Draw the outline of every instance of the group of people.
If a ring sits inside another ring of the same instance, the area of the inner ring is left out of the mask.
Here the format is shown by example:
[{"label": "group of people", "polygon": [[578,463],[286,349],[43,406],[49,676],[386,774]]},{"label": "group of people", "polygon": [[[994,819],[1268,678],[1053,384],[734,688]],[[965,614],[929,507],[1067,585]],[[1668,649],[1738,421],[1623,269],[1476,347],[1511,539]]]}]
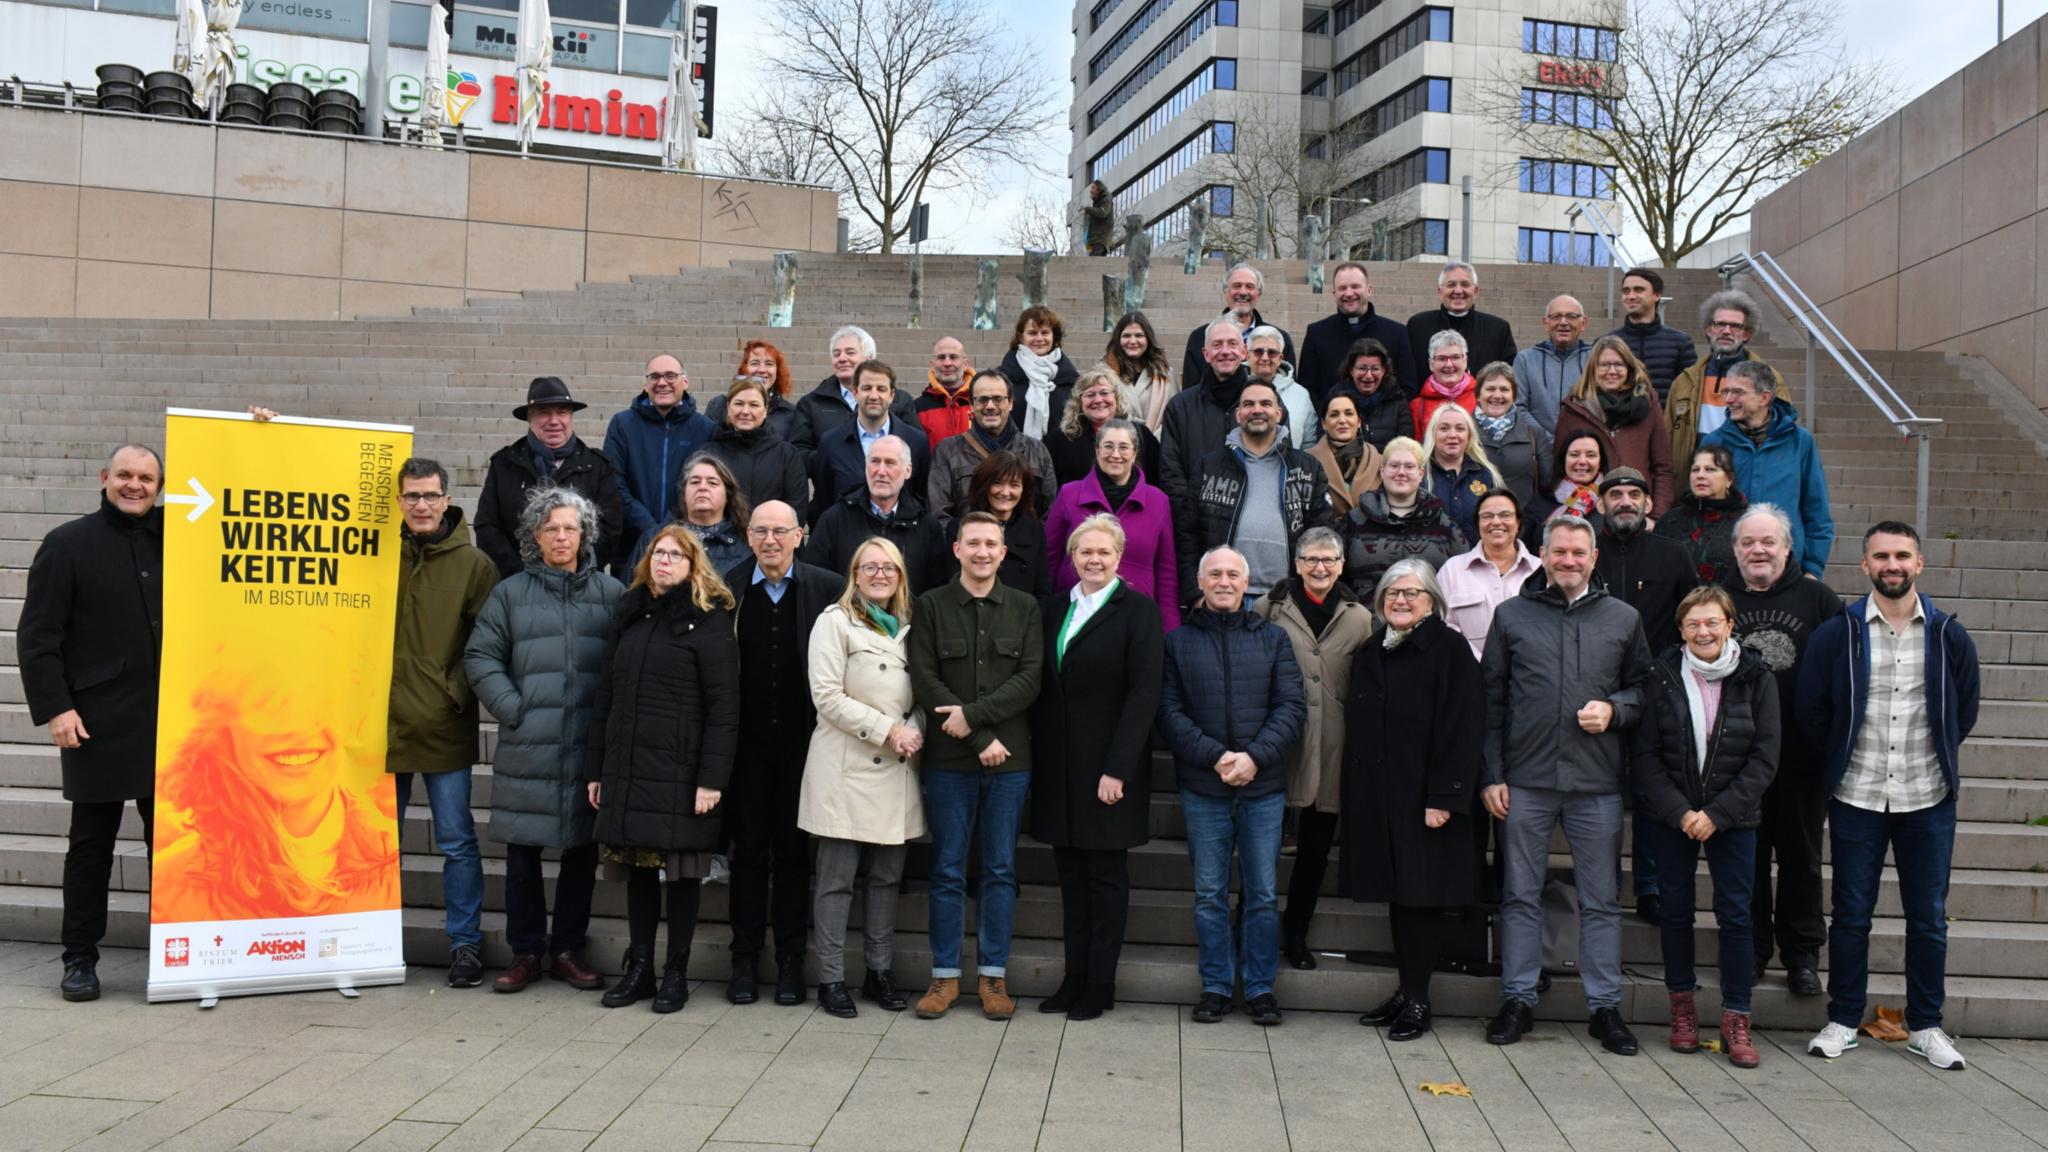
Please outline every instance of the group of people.
[{"label": "group of people", "polygon": [[[1736,291],[1706,301],[1707,355],[1660,319],[1661,278],[1650,268],[1623,277],[1627,323],[1588,346],[1577,300],[1550,301],[1544,342],[1518,351],[1506,321],[1479,311],[1476,271],[1446,264],[1437,308],[1401,323],[1376,315],[1366,267],[1347,261],[1331,277],[1336,310],[1295,339],[1261,314],[1258,270],[1229,270],[1222,316],[1191,331],[1177,376],[1147,316],[1123,316],[1098,363],[1077,367],[1052,309],[1026,308],[998,369],[977,374],[957,339],[935,342],[923,390],[909,391],[858,327],[833,334],[830,376],[797,397],[781,350],[750,340],[730,386],[700,412],[679,359],[659,354],[596,450],[574,434],[581,402],[561,378],[536,377],[514,415],[527,431],[491,457],[472,524],[434,460],[407,460],[389,754],[401,814],[420,776],[443,861],[452,986],[480,985],[482,872],[470,810],[471,758],[483,709],[498,723],[489,833],[507,847],[505,993],[549,975],[582,989],[607,983],[584,953],[597,874],[626,884],[630,948],[604,1003],[682,1007],[702,882],[730,857],[733,1003],[759,999],[771,943],[775,1002],[802,1003],[810,952],[824,1010],[856,1015],[843,952],[855,890],[862,897],[862,1000],[894,1012],[913,1003],[894,978],[895,915],[909,843],[929,839],[931,979],[915,1010],[935,1018],[963,996],[967,897],[975,897],[975,995],[984,1014],[1004,1019],[1019,833],[1051,846],[1064,910],[1064,980],[1039,1008],[1086,1020],[1111,1008],[1129,904],[1128,851],[1150,839],[1153,747],[1171,751],[1192,872],[1201,982],[1193,1019],[1280,1023],[1277,969],[1318,965],[1308,937],[1334,848],[1344,895],[1386,907],[1400,984],[1362,1020],[1404,1041],[1431,1029],[1430,982],[1459,913],[1498,897],[1503,1006],[1487,1038],[1511,1044],[1529,1029],[1541,975],[1542,899],[1555,827],[1571,842],[1589,1027],[1612,1052],[1637,1049],[1619,1008],[1622,820],[1632,806],[1636,911],[1662,928],[1675,1049],[1701,1046],[1693,966],[1694,871],[1706,856],[1720,938],[1721,1036],[1731,1060],[1753,1066],[1749,992],[1775,944],[1794,994],[1818,995],[1820,944],[1830,945],[1828,1055],[1851,1046],[1864,1006],[1868,928],[1887,847],[1899,857],[1913,1045],[1943,1067],[1962,1063],[1940,1026],[1945,888],[1955,817],[1955,750],[1975,719],[1977,666],[1966,631],[1913,588],[1922,561],[1913,527],[1886,522],[1864,537],[1872,593],[1845,606],[1820,580],[1833,540],[1823,471],[1772,370],[1748,354],[1757,308]],[[114,834],[129,799],[149,818],[160,591],[162,462],[149,447],[126,444],[107,461],[102,510],[51,533],[35,558],[19,633],[25,691],[62,754],[73,825],[66,871],[65,996],[93,998]],[[1833,831],[1834,921],[1821,916],[1822,829]],[[558,852],[551,922],[541,860]],[[1293,861],[1283,910],[1277,882],[1286,839]]]}]

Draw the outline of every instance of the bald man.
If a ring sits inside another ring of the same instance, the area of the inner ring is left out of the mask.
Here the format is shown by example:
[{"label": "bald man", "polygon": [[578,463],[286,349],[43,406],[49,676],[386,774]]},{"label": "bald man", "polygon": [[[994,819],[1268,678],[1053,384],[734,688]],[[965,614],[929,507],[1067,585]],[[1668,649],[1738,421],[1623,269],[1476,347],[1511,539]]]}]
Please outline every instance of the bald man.
[{"label": "bald man", "polygon": [[[1547,304],[1544,320],[1547,339],[1517,354],[1513,363],[1517,385],[1517,404],[1526,409],[1547,432],[1554,433],[1562,398],[1577,384],[1583,374],[1590,346],[1582,339],[1587,323],[1586,310],[1574,296],[1558,295]],[[1484,366],[1474,360],[1474,370]]]}]

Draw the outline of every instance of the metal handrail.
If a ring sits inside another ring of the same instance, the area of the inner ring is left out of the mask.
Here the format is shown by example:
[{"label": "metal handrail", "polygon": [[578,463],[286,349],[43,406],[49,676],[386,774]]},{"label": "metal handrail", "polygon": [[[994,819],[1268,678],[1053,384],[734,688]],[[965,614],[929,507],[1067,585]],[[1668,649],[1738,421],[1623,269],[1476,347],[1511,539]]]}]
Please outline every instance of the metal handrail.
[{"label": "metal handrail", "polygon": [[1566,214],[1576,230],[1576,222],[1582,216],[1590,219],[1595,226],[1595,237],[1607,241],[1609,251],[1606,314],[1612,317],[1615,313],[1615,284],[1617,272],[1640,265],[1627,247],[1600,204],[1592,200],[1576,199],[1566,206]]},{"label": "metal handrail", "polygon": [[1906,437],[1917,442],[1916,524],[1924,538],[1930,531],[1928,516],[1931,428],[1942,423],[1941,419],[1919,416],[1910,405],[1768,252],[1743,250],[1718,266],[1725,287],[1737,272],[1746,272],[1763,287],[1778,307],[1804,330],[1806,346],[1805,419],[1810,431],[1817,422],[1817,346],[1830,356],[1887,421]]}]

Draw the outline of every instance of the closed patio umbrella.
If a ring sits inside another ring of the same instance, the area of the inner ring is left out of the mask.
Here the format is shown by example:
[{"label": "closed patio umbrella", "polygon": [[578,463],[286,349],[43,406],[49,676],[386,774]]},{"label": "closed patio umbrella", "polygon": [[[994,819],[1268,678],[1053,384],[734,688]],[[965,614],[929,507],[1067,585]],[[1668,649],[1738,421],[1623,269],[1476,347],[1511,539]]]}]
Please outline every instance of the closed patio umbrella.
[{"label": "closed patio umbrella", "polygon": [[522,155],[530,149],[545,97],[545,86],[553,55],[551,20],[547,0],[521,0],[518,18],[516,67],[519,101],[519,139]]}]

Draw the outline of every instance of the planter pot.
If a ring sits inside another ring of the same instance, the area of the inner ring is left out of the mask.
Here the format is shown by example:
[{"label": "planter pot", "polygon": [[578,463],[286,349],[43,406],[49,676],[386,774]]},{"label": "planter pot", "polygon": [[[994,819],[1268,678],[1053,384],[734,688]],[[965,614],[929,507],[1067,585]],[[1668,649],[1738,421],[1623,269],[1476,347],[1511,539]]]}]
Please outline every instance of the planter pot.
[{"label": "planter pot", "polygon": [[280,81],[271,85],[268,91],[268,96],[271,100],[286,99],[299,101],[310,109],[313,101],[313,94],[311,90],[297,83]]},{"label": "planter pot", "polygon": [[359,117],[362,110],[361,102],[350,92],[345,89],[332,88],[320,91],[314,96],[313,104],[316,109],[345,109]]},{"label": "planter pot", "polygon": [[132,85],[139,91],[145,84],[145,73],[140,69],[126,64],[103,64],[96,69],[96,75],[102,83],[118,83]]},{"label": "planter pot", "polygon": [[174,93],[189,100],[193,93],[192,85],[182,74],[172,71],[159,71],[148,73],[143,82],[145,89],[154,97]]},{"label": "planter pot", "polygon": [[247,103],[262,108],[267,98],[267,92],[259,86],[242,83],[234,83],[226,87],[224,97],[225,103]]},{"label": "planter pot", "polygon": [[132,97],[116,95],[111,95],[100,99],[98,107],[103,111],[141,114],[144,110],[144,105],[142,101]]},{"label": "planter pot", "polygon": [[100,83],[96,90],[97,97],[103,105],[110,99],[121,99],[134,101],[139,104],[147,99],[145,91],[140,84],[117,80],[111,80]]}]

